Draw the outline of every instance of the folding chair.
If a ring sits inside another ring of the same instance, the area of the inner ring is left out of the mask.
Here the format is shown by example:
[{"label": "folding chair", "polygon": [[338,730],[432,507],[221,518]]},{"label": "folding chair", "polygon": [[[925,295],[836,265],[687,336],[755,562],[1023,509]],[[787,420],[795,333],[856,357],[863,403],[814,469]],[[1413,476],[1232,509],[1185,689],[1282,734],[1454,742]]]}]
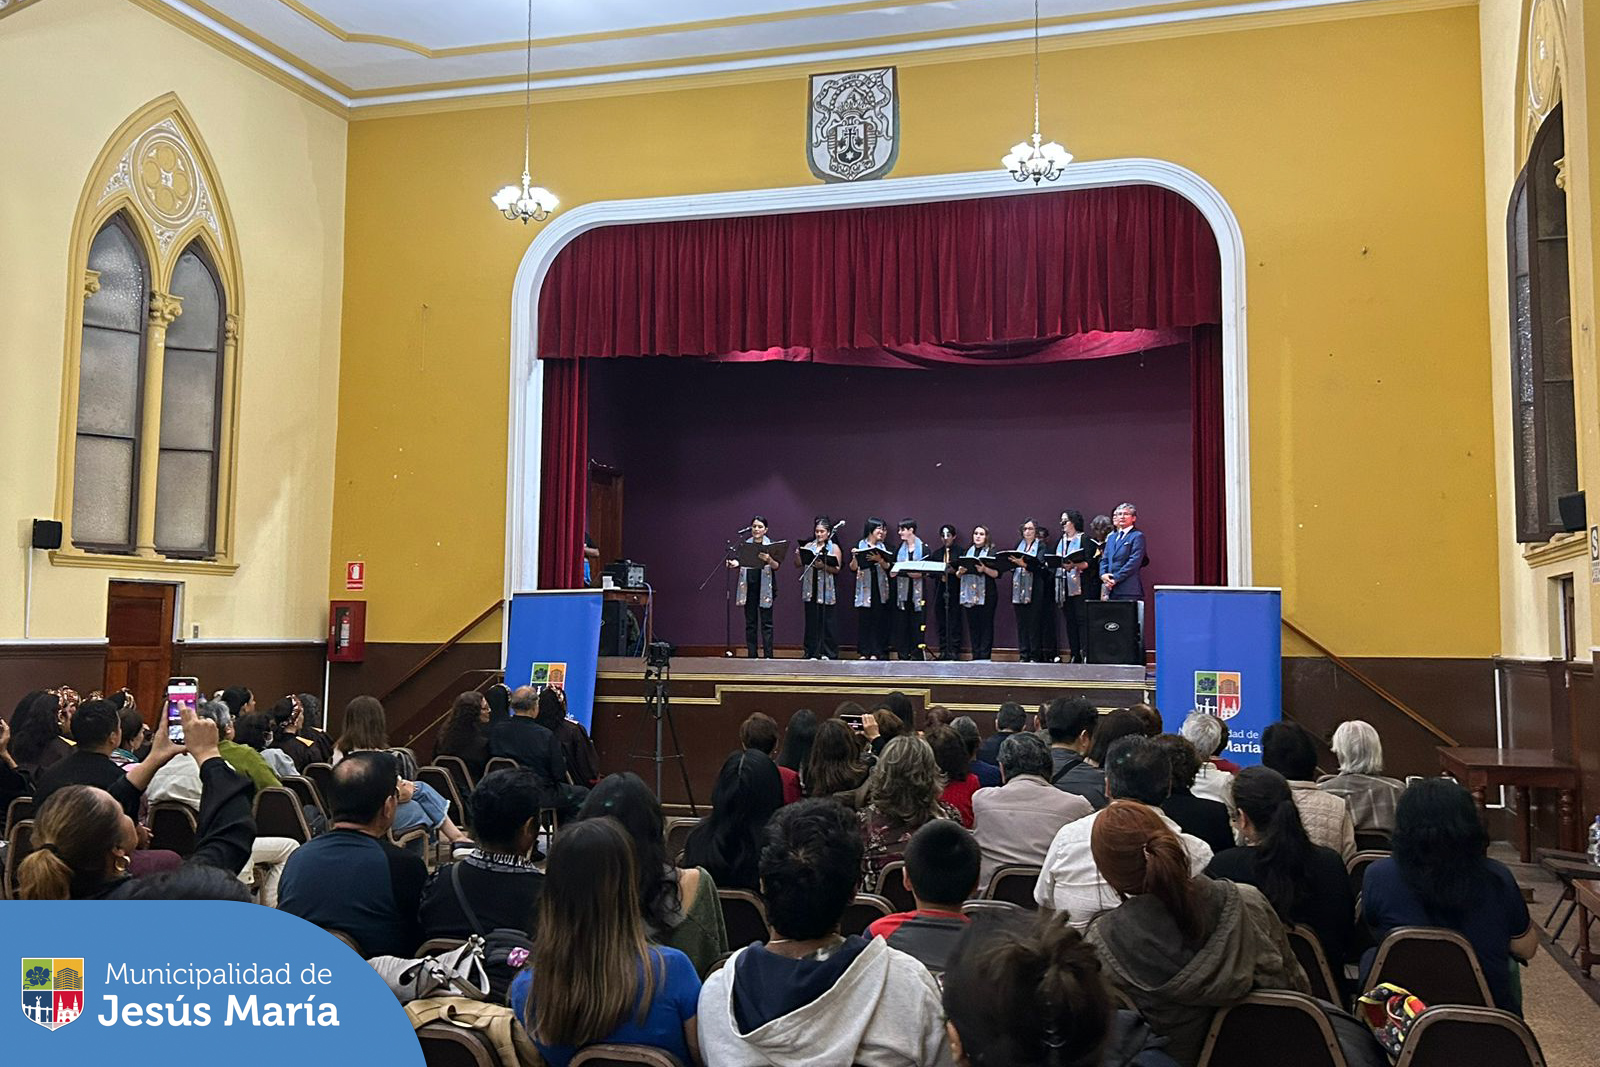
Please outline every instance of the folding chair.
[{"label": "folding chair", "polygon": [[997,868],[983,894],[985,899],[1006,901],[1024,909],[1033,910],[1037,908],[1034,891],[1042,869],[1036,866],[1011,865]]},{"label": "folding chair", "polygon": [[1459,1067],[1463,1064],[1492,1064],[1496,1067],[1545,1067],[1545,1060],[1535,1037],[1523,1020],[1508,1012],[1492,1008],[1455,1005],[1442,1005],[1430,1008],[1418,1016],[1407,1038],[1395,1067]]},{"label": "folding chair", "polygon": [[[1329,1021],[1317,1001],[1300,993],[1261,990],[1251,993],[1244,1000],[1216,1012],[1196,1067],[1230,1067],[1237,1064],[1266,1062],[1304,1067],[1349,1067]],[[1271,1050],[1264,1060],[1263,1050]]]},{"label": "folding chair", "polygon": [[870,925],[878,919],[893,913],[894,907],[888,899],[874,894],[857,894],[853,902],[847,906],[840,922],[840,934],[847,936],[859,934],[864,935]]},{"label": "folding chair", "polygon": [[1369,989],[1387,981],[1407,990],[1429,1005],[1460,1005],[1493,1008],[1494,1001],[1475,951],[1461,935],[1451,930],[1431,927],[1403,927],[1392,930],[1379,946],[1365,983]]},{"label": "folding chair", "polygon": [[727,942],[730,948],[742,948],[754,942],[765,942],[769,936],[764,904],[759,896],[746,890],[728,889],[719,889],[718,893],[727,933]]}]

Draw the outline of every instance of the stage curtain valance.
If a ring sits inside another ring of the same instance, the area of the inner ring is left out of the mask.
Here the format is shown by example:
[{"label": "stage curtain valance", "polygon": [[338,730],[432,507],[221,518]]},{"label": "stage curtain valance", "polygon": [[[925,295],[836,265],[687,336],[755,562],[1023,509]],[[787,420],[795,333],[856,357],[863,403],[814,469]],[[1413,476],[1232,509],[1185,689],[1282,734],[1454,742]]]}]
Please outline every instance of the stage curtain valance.
[{"label": "stage curtain valance", "polygon": [[539,355],[546,359],[633,356],[769,359],[821,358],[873,362],[871,350],[1034,342],[1015,352],[996,351],[985,358],[1039,359],[1038,340],[1162,330],[1163,337],[1103,339],[1068,358],[1115,354],[1171,343],[1169,331],[1220,322],[1219,260],[1213,233],[1195,206],[1173,192],[1148,185],[899,206],[608,227],[581,234],[558,255],[541,291]]}]

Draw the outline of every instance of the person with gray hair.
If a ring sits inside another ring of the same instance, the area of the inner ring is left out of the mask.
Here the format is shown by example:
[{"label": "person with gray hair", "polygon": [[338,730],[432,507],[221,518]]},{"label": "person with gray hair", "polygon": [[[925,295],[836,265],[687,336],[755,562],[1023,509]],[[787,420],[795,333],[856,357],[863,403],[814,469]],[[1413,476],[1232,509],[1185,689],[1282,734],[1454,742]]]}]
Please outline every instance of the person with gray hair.
[{"label": "person with gray hair", "polygon": [[1403,782],[1382,775],[1383,759],[1381,739],[1373,726],[1363,720],[1350,720],[1339,724],[1332,737],[1332,748],[1339,761],[1339,773],[1321,777],[1316,787],[1344,799],[1357,832],[1391,834],[1394,830],[1397,804],[1406,787]]},{"label": "person with gray hair", "polygon": [[1041,866],[1053,840],[1064,825],[1091,814],[1094,806],[1083,796],[1058,789],[1049,782],[1053,764],[1051,750],[1037,734],[1016,732],[1006,737],[998,750],[1003,786],[980,789],[973,795],[974,835],[981,851],[980,886],[987,886],[995,871],[1003,866]]},{"label": "person with gray hair", "polygon": [[1216,716],[1208,712],[1196,709],[1186,717],[1179,730],[1180,734],[1193,745],[1201,761],[1200,768],[1190,789],[1193,796],[1220,802],[1231,806],[1231,791],[1234,775],[1218,766],[1216,758],[1227,740],[1227,728]]}]

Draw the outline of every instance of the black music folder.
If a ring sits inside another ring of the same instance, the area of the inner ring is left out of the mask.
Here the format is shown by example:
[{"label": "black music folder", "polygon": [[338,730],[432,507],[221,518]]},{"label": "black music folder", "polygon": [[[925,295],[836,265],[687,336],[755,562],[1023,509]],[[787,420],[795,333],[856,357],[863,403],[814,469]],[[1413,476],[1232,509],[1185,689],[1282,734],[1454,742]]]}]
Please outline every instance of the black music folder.
[{"label": "black music folder", "polygon": [[858,566],[863,568],[875,565],[880,561],[891,564],[894,562],[894,555],[881,546],[870,548],[858,548],[853,552]]},{"label": "black music folder", "polygon": [[[819,570],[829,565],[838,566],[830,552],[825,548],[821,553],[808,547],[803,546],[798,549],[799,559],[802,565],[808,567],[816,564]],[[820,556],[822,561],[819,565],[816,562]]]},{"label": "black music folder", "polygon": [[759,558],[762,553],[768,554],[780,564],[786,556],[789,545],[789,541],[776,541],[766,544],[760,544],[749,542],[740,543],[736,548],[734,556],[742,567],[751,568],[759,568],[767,565]]}]

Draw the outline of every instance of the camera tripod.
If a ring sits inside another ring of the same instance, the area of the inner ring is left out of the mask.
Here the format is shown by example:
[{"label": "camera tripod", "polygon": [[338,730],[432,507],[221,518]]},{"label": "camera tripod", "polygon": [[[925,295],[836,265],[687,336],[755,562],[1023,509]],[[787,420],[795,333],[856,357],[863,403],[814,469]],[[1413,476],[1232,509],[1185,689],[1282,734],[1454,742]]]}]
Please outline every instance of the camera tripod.
[{"label": "camera tripod", "polygon": [[[699,816],[684,756],[670,707],[670,662],[650,660],[645,667],[644,681],[646,685],[645,704],[647,712],[655,721],[654,752],[647,754],[633,753],[630,758],[650,760],[654,765],[654,786],[658,799],[662,797],[663,777],[662,764],[675,760],[678,764],[685,792],[692,815]],[[671,755],[664,754],[663,723],[670,734],[673,751]]]}]

